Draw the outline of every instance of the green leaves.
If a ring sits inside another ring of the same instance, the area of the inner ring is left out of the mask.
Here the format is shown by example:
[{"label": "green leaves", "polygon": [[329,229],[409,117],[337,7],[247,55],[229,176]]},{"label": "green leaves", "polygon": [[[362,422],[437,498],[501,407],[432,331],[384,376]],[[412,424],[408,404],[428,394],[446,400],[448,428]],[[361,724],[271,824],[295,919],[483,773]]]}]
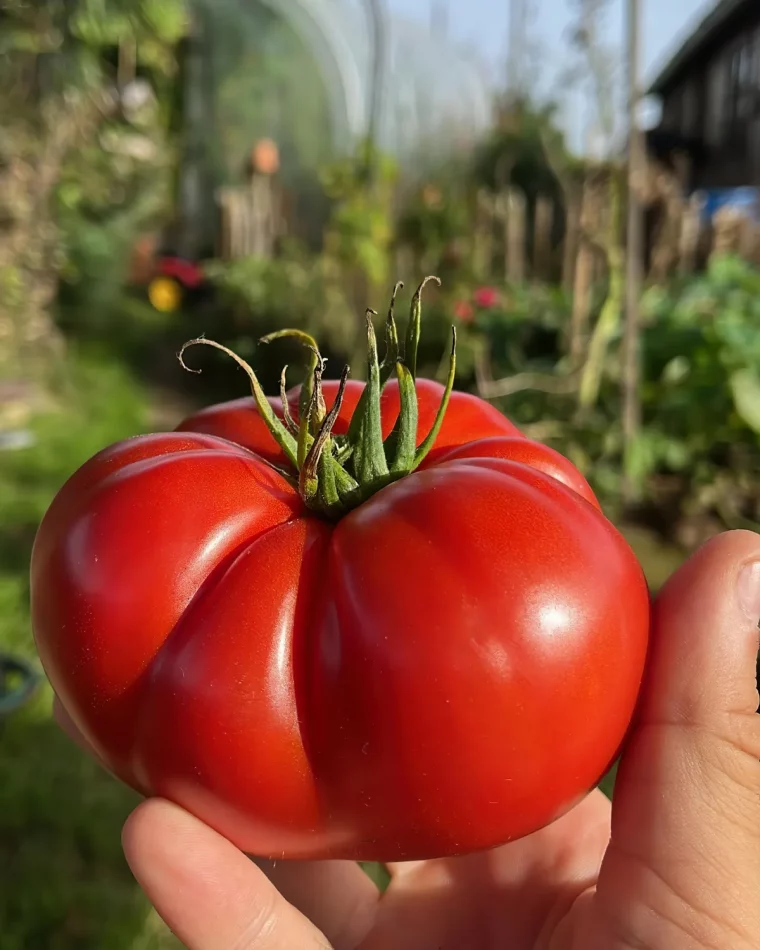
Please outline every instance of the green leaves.
[{"label": "green leaves", "polygon": [[184,0],[142,0],[138,3],[127,0],[80,0],[74,6],[70,19],[69,28],[83,43],[98,47],[113,46],[126,41],[141,41],[149,44],[153,42],[170,45],[176,44],[182,37],[188,24],[188,8]]},{"label": "green leaves", "polygon": [[756,433],[760,434],[760,377],[754,369],[744,368],[734,372],[731,376],[729,382],[736,411],[744,423]]}]

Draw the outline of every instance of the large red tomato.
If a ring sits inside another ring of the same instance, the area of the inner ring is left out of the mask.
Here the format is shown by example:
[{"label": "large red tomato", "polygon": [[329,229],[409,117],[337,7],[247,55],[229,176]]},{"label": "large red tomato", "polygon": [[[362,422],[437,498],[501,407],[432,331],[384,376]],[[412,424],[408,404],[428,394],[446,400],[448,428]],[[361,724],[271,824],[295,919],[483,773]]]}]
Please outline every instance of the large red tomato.
[{"label": "large red tomato", "polygon": [[[291,858],[418,859],[486,848],[532,832],[564,813],[596,783],[615,756],[634,711],[647,649],[649,599],[642,572],[628,545],[604,516],[582,475],[558,453],[524,437],[492,407],[470,395],[453,393],[432,453],[417,470],[356,496],[339,512],[304,503],[304,481],[287,475],[289,462],[251,399],[206,409],[172,433],[135,438],[102,451],[66,483],[41,524],[32,561],[32,610],[36,640],[46,671],[68,712],[110,769],[134,788],[178,802],[251,854]],[[410,422],[414,389],[386,386],[380,403],[376,376],[369,397],[358,406],[362,385],[348,384],[326,450],[339,456],[354,411],[367,413],[363,447],[377,422],[387,443],[399,411]],[[416,381],[419,444],[432,425],[444,387],[422,379]],[[357,449],[342,465],[356,476],[368,458]],[[324,384],[327,411],[336,399],[336,384]],[[298,392],[290,394],[291,416],[298,422]]]}]

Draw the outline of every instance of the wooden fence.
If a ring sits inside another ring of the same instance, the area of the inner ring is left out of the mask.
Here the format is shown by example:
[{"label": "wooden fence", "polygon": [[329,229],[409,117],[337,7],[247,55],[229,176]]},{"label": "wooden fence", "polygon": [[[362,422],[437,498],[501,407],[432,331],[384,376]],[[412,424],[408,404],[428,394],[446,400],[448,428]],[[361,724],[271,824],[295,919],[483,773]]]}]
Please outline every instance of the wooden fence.
[{"label": "wooden fence", "polygon": [[[466,248],[478,278],[484,281],[532,282],[562,285],[583,310],[592,286],[606,271],[610,246],[622,250],[625,228],[620,182],[604,171],[587,175],[583,183],[566,192],[561,200],[542,194],[529,200],[518,188],[508,188],[498,193],[478,192],[472,211],[472,226]],[[647,218],[646,274],[649,282],[663,282],[676,274],[687,274],[703,268],[712,253],[733,251],[760,265],[760,224],[735,208],[724,208],[709,221],[705,217],[705,199],[698,194],[685,199],[678,174],[651,163],[638,187]],[[255,174],[245,185],[220,189],[217,194],[219,217],[217,256],[224,261],[247,256],[272,256],[288,226],[282,196],[274,177]],[[417,260],[412,263],[409,249],[401,248],[397,265],[403,271],[426,266]]]},{"label": "wooden fence", "polygon": [[[482,193],[479,197],[480,213],[473,242],[476,269],[483,279],[561,284],[570,292],[583,294],[606,269],[608,249],[614,242],[623,247],[625,228],[622,213],[613,223],[614,201],[607,188],[589,182],[579,196],[562,203],[541,194],[530,204],[523,193],[514,188],[497,195]],[[655,195],[648,194],[644,202],[647,220],[645,273],[649,283],[661,283],[678,274],[684,275],[703,269],[712,254],[733,252],[760,266],[760,223],[736,207],[723,207],[709,219],[705,215],[705,197],[698,193],[688,198],[661,192]]]},{"label": "wooden fence", "polygon": [[229,261],[248,256],[270,257],[275,253],[278,242],[286,230],[282,204],[282,196],[274,176],[254,173],[245,185],[220,188],[215,195],[219,212],[219,224],[217,236],[217,256],[220,260]]}]

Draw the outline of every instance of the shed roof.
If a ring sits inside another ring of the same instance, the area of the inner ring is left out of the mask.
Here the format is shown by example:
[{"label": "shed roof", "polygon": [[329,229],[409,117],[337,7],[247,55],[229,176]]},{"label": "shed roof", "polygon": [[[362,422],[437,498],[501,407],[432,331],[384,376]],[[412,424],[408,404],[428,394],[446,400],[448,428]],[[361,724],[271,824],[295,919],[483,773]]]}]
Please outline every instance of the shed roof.
[{"label": "shed roof", "polygon": [[655,95],[664,93],[683,70],[710,45],[718,31],[729,23],[733,16],[746,11],[756,4],[758,0],[717,0],[715,5],[667,63],[649,87],[649,94]]}]

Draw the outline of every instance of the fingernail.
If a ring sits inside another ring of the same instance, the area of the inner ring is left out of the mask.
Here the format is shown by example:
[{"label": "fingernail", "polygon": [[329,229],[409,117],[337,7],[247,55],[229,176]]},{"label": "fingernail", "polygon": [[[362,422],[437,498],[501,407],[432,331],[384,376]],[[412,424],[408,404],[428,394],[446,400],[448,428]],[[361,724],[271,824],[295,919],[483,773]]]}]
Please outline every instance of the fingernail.
[{"label": "fingernail", "polygon": [[742,608],[751,620],[756,624],[760,619],[760,560],[745,565],[740,572],[737,583],[738,598]]}]

